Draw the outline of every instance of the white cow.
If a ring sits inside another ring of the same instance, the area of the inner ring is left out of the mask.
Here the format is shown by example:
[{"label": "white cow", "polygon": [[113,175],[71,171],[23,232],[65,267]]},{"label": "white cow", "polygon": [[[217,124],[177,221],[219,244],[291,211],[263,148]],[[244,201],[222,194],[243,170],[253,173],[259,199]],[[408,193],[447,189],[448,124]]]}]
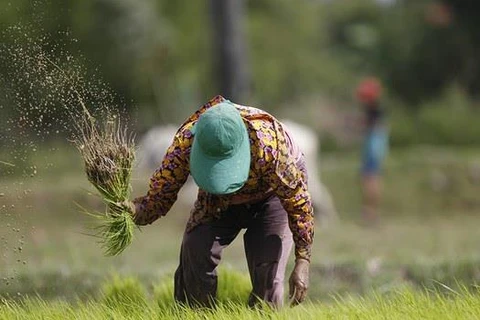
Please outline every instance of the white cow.
[{"label": "white cow", "polygon": [[138,168],[142,170],[154,171],[161,163],[165,154],[167,149],[173,141],[173,138],[179,127],[170,124],[169,125],[159,126],[152,128],[145,134],[144,134],[139,142],[137,153]]},{"label": "white cow", "polygon": [[[320,145],[318,137],[312,129],[289,120],[283,120],[282,122],[286,127],[305,155],[307,168],[309,177],[309,188],[316,211],[316,218],[321,220],[320,226],[335,220],[337,216],[333,201],[330,192],[321,181],[319,167],[319,159]],[[137,154],[138,162],[138,166],[142,171],[151,173],[160,165],[167,149],[172,142],[177,129],[175,125],[155,126],[143,136],[139,144],[139,148]],[[190,177],[179,194],[177,202],[186,207],[191,206],[196,198],[197,192],[197,187]]]}]

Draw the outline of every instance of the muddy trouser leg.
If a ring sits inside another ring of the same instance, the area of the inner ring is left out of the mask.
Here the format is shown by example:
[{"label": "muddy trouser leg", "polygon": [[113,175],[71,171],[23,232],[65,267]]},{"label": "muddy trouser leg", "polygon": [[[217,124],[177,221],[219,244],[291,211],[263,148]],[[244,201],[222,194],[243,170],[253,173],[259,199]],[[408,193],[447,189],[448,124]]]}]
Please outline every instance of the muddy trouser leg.
[{"label": "muddy trouser leg", "polygon": [[180,263],[175,273],[174,282],[174,297],[176,301],[187,304],[191,306],[213,306],[217,290],[217,267],[221,259],[222,250],[231,243],[238,234],[241,229],[237,226],[220,221],[214,224],[203,224],[196,227],[189,232],[184,234],[183,241],[181,246]]},{"label": "muddy trouser leg", "polygon": [[249,306],[254,306],[259,300],[263,300],[272,306],[277,308],[283,305],[285,270],[291,250],[293,242],[292,235],[288,225],[288,217],[279,200],[276,196],[271,196],[257,207],[258,212],[255,217],[250,223],[244,236],[245,251],[246,255],[253,288],[249,300]]}]

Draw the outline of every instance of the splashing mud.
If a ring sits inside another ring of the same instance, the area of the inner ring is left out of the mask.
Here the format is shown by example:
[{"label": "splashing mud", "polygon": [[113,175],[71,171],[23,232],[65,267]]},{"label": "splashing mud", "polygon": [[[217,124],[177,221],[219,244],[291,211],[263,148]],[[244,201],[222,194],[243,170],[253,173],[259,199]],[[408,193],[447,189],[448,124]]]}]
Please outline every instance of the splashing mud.
[{"label": "splashing mud", "polygon": [[[28,239],[35,238],[29,217],[35,212],[31,202],[36,200],[31,186],[42,181],[42,171],[50,170],[56,165],[47,158],[57,150],[51,146],[51,141],[76,141],[83,134],[82,127],[86,119],[98,119],[102,121],[112,116],[125,118],[125,103],[111,91],[98,74],[87,73],[80,54],[73,55],[66,50],[68,41],[75,42],[65,31],[60,37],[50,36],[35,36],[39,31],[32,32],[32,27],[17,25],[8,28],[0,33],[0,110],[2,114],[0,118],[0,212],[0,233],[3,237],[1,241],[0,270],[3,265],[16,265],[9,272],[1,277],[5,285],[10,285],[20,267],[28,264],[25,253],[28,248]],[[39,153],[45,154],[46,163],[39,164],[35,163]]]}]

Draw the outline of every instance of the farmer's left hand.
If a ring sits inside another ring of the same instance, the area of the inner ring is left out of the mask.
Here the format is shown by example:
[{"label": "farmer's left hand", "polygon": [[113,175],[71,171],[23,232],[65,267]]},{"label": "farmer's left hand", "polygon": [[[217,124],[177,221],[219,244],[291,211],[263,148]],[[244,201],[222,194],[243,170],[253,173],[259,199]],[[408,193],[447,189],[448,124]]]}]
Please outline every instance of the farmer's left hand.
[{"label": "farmer's left hand", "polygon": [[307,293],[309,282],[309,261],[305,259],[296,259],[294,270],[293,270],[289,280],[289,297],[292,301],[292,306],[298,305],[304,301]]}]

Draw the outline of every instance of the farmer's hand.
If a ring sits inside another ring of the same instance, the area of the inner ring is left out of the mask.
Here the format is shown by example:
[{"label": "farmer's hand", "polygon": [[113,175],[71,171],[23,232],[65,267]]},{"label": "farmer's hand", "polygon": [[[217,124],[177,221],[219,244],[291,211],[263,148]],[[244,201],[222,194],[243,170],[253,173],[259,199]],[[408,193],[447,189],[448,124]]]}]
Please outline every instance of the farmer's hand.
[{"label": "farmer's hand", "polygon": [[292,301],[291,305],[294,306],[299,304],[304,301],[306,296],[309,283],[309,261],[305,259],[296,259],[294,270],[293,270],[289,280],[289,297]]},{"label": "farmer's hand", "polygon": [[137,204],[131,201],[127,200],[122,202],[121,201],[120,205],[122,208],[130,213],[136,225],[141,226],[148,225],[146,224],[150,224],[156,219],[150,220],[148,220],[149,217],[144,215],[144,213]]},{"label": "farmer's hand", "polygon": [[117,206],[130,213],[134,218],[136,214],[136,208],[135,204],[131,201],[130,200],[126,200],[121,202],[116,203]]}]

